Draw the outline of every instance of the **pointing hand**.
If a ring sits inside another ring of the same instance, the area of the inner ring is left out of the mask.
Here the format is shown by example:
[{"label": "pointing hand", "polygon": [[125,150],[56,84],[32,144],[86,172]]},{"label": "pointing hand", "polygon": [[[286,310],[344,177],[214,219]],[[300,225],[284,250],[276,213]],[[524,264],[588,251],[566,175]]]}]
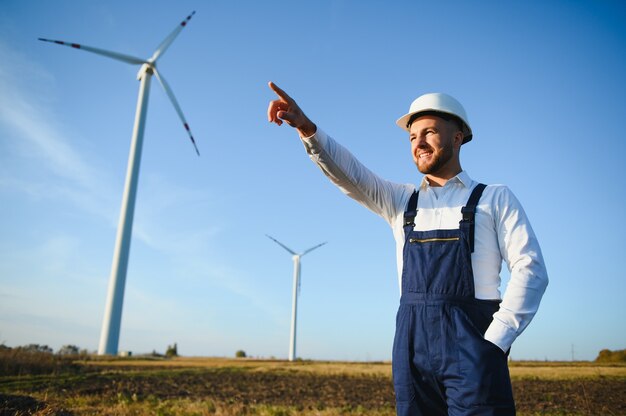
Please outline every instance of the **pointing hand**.
[{"label": "pointing hand", "polygon": [[301,137],[308,137],[313,135],[316,131],[316,126],[303,112],[294,100],[285,92],[272,82],[269,82],[269,87],[277,94],[279,98],[270,102],[268,109],[268,120],[275,123],[280,126],[284,121],[290,126],[297,129]]}]

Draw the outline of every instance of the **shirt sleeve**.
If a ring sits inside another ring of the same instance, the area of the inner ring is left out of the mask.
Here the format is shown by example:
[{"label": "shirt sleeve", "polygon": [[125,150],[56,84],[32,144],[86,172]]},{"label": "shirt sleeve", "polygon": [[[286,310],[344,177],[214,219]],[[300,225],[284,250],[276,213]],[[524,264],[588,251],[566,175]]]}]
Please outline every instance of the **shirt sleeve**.
[{"label": "shirt sleeve", "polygon": [[536,314],[542,297],[548,284],[548,276],[539,244],[526,215],[519,201],[507,187],[502,186],[495,197],[494,218],[500,252],[510,271],[510,278],[499,309],[485,334],[485,339],[497,345],[504,351],[508,351],[514,341],[524,330]]},{"label": "shirt sleeve", "polygon": [[345,148],[338,143],[318,127],[317,132],[312,136],[301,139],[310,158],[332,182],[344,193],[383,218],[392,226],[400,210],[404,211],[405,206],[412,191],[412,185],[398,184],[382,179],[367,168],[359,161]]}]

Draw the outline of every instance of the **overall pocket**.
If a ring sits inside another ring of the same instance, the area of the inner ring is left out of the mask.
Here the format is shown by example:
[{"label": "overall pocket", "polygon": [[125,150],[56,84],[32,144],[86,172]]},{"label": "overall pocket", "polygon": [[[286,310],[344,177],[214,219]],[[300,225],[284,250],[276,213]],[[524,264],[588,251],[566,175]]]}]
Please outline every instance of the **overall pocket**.
[{"label": "overall pocket", "polygon": [[495,405],[512,402],[512,392],[506,354],[497,346],[484,338],[484,334],[492,318],[487,312],[469,307],[454,307],[453,311],[454,323],[456,329],[458,356],[458,367],[461,378],[463,380],[461,400],[466,404],[471,406],[490,405]]}]

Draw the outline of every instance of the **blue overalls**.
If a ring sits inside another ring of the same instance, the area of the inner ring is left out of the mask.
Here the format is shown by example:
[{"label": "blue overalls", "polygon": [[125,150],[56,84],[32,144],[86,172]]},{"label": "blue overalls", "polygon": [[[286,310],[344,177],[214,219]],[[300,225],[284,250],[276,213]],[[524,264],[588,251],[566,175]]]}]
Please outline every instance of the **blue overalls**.
[{"label": "blue overalls", "polygon": [[515,415],[515,410],[506,355],[499,347],[484,339],[484,334],[499,306],[499,301],[477,300],[475,296],[471,256],[474,240],[474,221],[476,206],[486,185],[479,184],[474,189],[462,213],[459,229],[447,230],[414,231],[418,192],[413,193],[404,216],[405,242],[403,256],[402,295],[396,321],[396,331],[393,349],[393,377],[398,415]]}]

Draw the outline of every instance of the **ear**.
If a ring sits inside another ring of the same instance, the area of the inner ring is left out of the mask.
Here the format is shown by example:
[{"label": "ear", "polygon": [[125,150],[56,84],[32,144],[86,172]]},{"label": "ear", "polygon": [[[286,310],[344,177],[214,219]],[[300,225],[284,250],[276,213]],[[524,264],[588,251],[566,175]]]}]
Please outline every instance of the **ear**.
[{"label": "ear", "polygon": [[463,144],[464,134],[461,130],[457,130],[454,137],[454,147],[458,149],[460,149],[461,145]]}]

